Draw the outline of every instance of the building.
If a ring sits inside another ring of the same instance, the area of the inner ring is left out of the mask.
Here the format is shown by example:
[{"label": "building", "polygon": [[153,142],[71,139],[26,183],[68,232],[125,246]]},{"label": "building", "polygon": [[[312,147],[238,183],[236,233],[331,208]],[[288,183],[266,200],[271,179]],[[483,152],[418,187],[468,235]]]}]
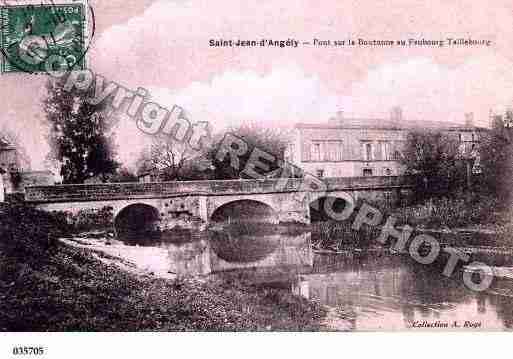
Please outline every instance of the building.
[{"label": "building", "polygon": [[0,134],[0,176],[2,177],[0,181],[0,203],[4,200],[6,195],[17,192],[24,192],[26,186],[37,185],[50,185],[55,183],[53,174],[49,171],[30,171],[30,162],[27,156],[11,141],[7,137]]},{"label": "building", "polygon": [[2,178],[0,190],[4,199],[6,194],[11,193],[16,191],[18,185],[21,181],[21,177],[20,173],[29,169],[29,162],[27,158],[7,137],[0,134],[0,175]]},{"label": "building", "polygon": [[151,170],[153,171],[145,171],[138,174],[138,182],[145,183],[160,182],[161,180],[161,176],[160,172],[156,170]]},{"label": "building", "polygon": [[30,169],[30,165],[29,160],[7,137],[0,135],[0,168],[7,172],[22,172]]},{"label": "building", "polygon": [[406,143],[408,133],[413,130],[424,129],[441,130],[450,134],[460,141],[462,152],[469,154],[475,150],[479,140],[479,134],[484,129],[473,126],[473,114],[466,114],[465,123],[460,124],[426,121],[403,121],[402,111],[398,106],[392,109],[390,119],[346,118],[341,110],[325,124],[310,124],[300,123],[295,126],[293,138],[285,153],[286,160],[300,168],[304,171],[318,177],[348,177],[371,176],[394,176],[403,174],[404,169],[399,160],[402,151]]}]

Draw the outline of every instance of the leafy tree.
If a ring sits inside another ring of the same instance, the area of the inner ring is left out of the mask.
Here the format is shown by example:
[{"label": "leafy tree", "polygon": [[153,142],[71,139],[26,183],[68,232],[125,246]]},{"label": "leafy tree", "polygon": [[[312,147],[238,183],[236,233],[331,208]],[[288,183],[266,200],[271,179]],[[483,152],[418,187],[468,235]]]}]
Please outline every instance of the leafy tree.
[{"label": "leafy tree", "polygon": [[406,174],[413,176],[416,180],[414,189],[417,199],[421,199],[452,196],[465,187],[465,164],[459,150],[459,142],[454,138],[447,134],[436,131],[414,131],[408,134],[405,147],[400,161],[405,167]]},{"label": "leafy tree", "polygon": [[193,179],[198,179],[200,170],[195,171],[193,165],[200,153],[191,148],[186,144],[180,143],[168,136],[162,135],[153,137],[151,147],[142,151],[136,163],[137,171],[139,174],[147,172],[153,173],[157,176],[159,181],[175,181]]},{"label": "leafy tree", "polygon": [[260,126],[248,124],[230,129],[226,132],[243,140],[247,145],[247,152],[239,157],[240,165],[238,169],[231,166],[229,155],[219,161],[218,153],[225,137],[224,133],[215,137],[207,151],[207,156],[210,160],[213,166],[210,171],[209,176],[214,179],[231,179],[248,178],[244,170],[253,150],[257,148],[275,157],[277,160],[269,162],[270,172],[279,169],[279,161],[284,159],[284,153],[288,143],[289,134],[287,131]]},{"label": "leafy tree", "polygon": [[[185,144],[179,143],[165,136],[154,137],[151,147],[141,153],[136,165],[138,174],[149,172],[156,176],[156,180],[163,181],[221,179],[229,179],[250,178],[243,172],[253,150],[257,148],[274,156],[278,160],[270,163],[270,172],[279,168],[278,161],[283,160],[283,155],[287,144],[288,134],[284,131],[252,125],[243,125],[217,135],[199,151],[195,151]],[[240,157],[240,168],[236,169],[231,166],[229,156],[219,161],[218,152],[225,137],[226,132],[243,140],[247,145],[248,149],[246,153]]]},{"label": "leafy tree", "polygon": [[505,203],[509,203],[512,198],[513,158],[513,112],[507,111],[504,116],[495,116],[493,126],[489,133],[481,139],[480,150],[480,164],[482,168],[484,188],[488,189],[491,193],[499,198]]},{"label": "leafy tree", "polygon": [[105,109],[103,105],[92,105],[85,100],[90,97],[91,93],[73,88],[70,92],[65,90],[63,80],[57,80],[47,82],[47,96],[43,103],[46,119],[49,125],[49,133],[48,138],[51,148],[49,158],[61,162],[60,172],[64,183],[83,183],[87,178],[99,177],[105,182],[109,175],[115,173],[120,164],[115,159],[115,152],[112,129],[114,122],[105,115]]}]

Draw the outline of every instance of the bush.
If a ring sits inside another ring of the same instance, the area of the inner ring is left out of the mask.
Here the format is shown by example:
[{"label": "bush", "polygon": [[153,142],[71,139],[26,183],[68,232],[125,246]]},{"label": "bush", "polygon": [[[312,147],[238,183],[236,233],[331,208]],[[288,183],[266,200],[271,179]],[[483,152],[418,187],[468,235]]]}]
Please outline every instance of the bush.
[{"label": "bush", "polygon": [[[416,205],[401,207],[393,207],[389,203],[363,200],[359,200],[351,217],[344,221],[337,221],[313,222],[311,227],[312,231],[312,241],[317,248],[336,250],[355,247],[364,248],[377,244],[376,240],[380,235],[381,227],[390,216],[396,218],[395,227],[407,225],[414,227],[434,229],[447,228],[451,229],[486,224],[492,224],[508,233],[513,233],[508,225],[511,221],[511,212],[506,208],[500,206],[501,202],[493,197],[475,194],[472,198],[463,200],[462,196],[452,199],[447,198],[435,199]],[[381,223],[373,227],[365,225],[357,231],[352,228],[352,224],[363,202],[379,210],[383,216]]]},{"label": "bush", "polygon": [[500,206],[499,201],[491,197],[477,196],[468,201],[463,199],[451,199],[445,198],[439,199],[435,199],[419,205],[399,208],[392,212],[392,215],[398,219],[398,224],[407,224],[411,226],[419,226],[432,228],[445,227],[453,228],[481,224],[501,224],[504,220]]},{"label": "bush", "polygon": [[438,131],[422,130],[420,131],[413,131],[408,134],[404,149],[400,161],[405,168],[405,173],[413,176],[415,180],[413,190],[415,197],[420,199],[437,198],[444,196],[450,196],[458,190],[465,188],[466,163],[461,159],[460,144],[454,136]]},{"label": "bush", "polygon": [[41,211],[22,205],[9,205],[4,208],[0,217],[0,248],[7,253],[17,257],[30,256],[44,251],[55,245],[55,237],[64,235],[69,232],[70,227],[63,213],[49,213]]},{"label": "bush", "polygon": [[99,209],[86,209],[80,210],[75,214],[64,211],[56,211],[52,212],[52,216],[58,217],[62,221],[66,223],[69,232],[81,232],[95,230],[109,230],[113,228],[114,222],[113,208],[109,206],[106,206]]},{"label": "bush", "polygon": [[69,214],[67,215],[68,221],[75,231],[86,231],[96,229],[112,229],[114,220],[113,208],[109,206],[105,206],[100,209],[88,209],[80,210],[76,215]]},{"label": "bush", "polygon": [[312,242],[315,248],[337,250],[344,248],[365,248],[371,246],[376,243],[375,241],[379,236],[381,229],[380,227],[372,227],[364,225],[357,231],[352,228],[352,221],[343,221],[341,222],[331,221],[325,222],[317,222],[312,225]]}]

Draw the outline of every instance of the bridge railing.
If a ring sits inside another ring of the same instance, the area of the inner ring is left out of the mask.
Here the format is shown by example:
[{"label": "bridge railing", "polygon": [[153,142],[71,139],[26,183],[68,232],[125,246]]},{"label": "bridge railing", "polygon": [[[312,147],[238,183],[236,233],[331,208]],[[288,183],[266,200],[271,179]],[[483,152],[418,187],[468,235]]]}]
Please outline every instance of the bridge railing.
[{"label": "bridge railing", "polygon": [[[305,191],[308,186],[302,179],[294,179],[234,180],[190,181],[150,183],[128,183],[38,186],[26,187],[26,202],[63,202],[121,199],[142,198],[155,198],[187,194],[210,195],[249,194]],[[408,186],[404,177],[398,177],[388,176],[386,177],[362,177],[324,178],[323,180],[327,187],[328,191],[339,190],[378,189]]]}]

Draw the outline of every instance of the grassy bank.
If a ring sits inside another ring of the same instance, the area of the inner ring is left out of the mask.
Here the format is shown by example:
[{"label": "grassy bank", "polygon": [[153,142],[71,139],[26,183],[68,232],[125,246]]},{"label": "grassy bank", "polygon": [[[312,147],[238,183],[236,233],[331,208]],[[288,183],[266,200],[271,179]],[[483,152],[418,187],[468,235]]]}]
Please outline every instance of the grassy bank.
[{"label": "grassy bank", "polygon": [[[382,228],[381,226],[372,227],[364,226],[358,231],[351,229],[352,222],[332,222],[319,222],[312,225],[312,243],[315,249],[338,251],[357,248],[364,249],[372,247],[382,249],[391,247],[390,245],[396,243],[396,239],[389,237],[387,243],[384,244],[377,241],[380,235]],[[427,234],[434,238],[443,246],[448,246],[456,248],[471,247],[513,248],[513,225],[505,225],[496,228],[496,232],[491,232],[475,230],[471,231],[463,230],[454,230],[448,231],[440,230],[414,229],[409,240],[404,247],[407,249],[411,240],[420,234]]]},{"label": "grassy bank", "polygon": [[246,284],[215,279],[204,281],[192,279],[168,280],[140,276],[120,270],[117,266],[104,264],[88,250],[73,248],[63,245],[55,238],[65,233],[66,225],[59,219],[49,214],[21,207],[8,207],[3,209],[0,219],[0,330],[9,331],[204,331],[303,330],[319,330],[324,311],[319,306],[282,289],[262,289]]},{"label": "grassy bank", "polygon": [[402,207],[386,209],[387,213],[398,219],[397,224],[408,224],[411,226],[419,226],[427,228],[437,228],[442,227],[457,228],[473,226],[485,226],[494,227],[506,225],[511,222],[511,213],[509,208],[499,201],[491,197],[483,196],[474,196],[468,199],[461,198],[447,199],[448,198],[437,199],[414,205]]},{"label": "grassy bank", "polygon": [[[389,217],[394,217],[396,229],[408,224],[415,229],[412,238],[421,233],[427,233],[438,239],[440,243],[455,246],[480,246],[513,247],[513,226],[511,209],[496,199],[485,196],[474,195],[470,198],[436,199],[408,206],[395,207],[382,202],[365,202],[380,211],[383,216],[380,225],[372,227],[364,225],[357,232],[352,227],[359,209],[364,201],[359,201],[351,217],[343,221],[331,220],[311,223],[312,241],[315,247],[320,249],[339,250],[350,248],[364,248],[372,246],[384,246],[376,241],[380,234],[381,228]],[[487,233],[482,229],[489,229],[493,233]]]}]

